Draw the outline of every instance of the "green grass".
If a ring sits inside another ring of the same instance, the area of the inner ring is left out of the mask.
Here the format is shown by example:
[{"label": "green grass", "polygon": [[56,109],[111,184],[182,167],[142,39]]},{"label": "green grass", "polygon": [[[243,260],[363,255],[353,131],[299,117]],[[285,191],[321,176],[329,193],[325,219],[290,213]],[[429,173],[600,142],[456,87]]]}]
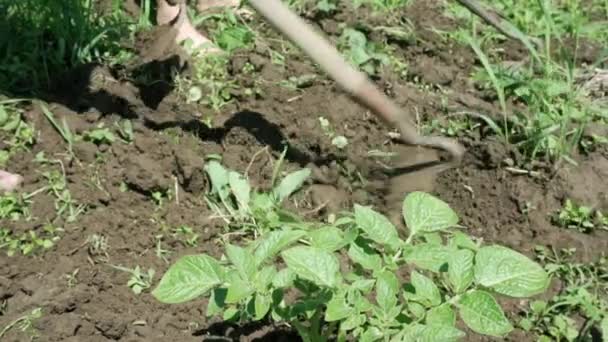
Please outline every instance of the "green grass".
[{"label": "green grass", "polygon": [[[449,13],[453,16],[467,20],[470,27],[447,35],[472,47],[482,65],[472,77],[482,87],[497,94],[502,114],[502,122],[493,122],[492,129],[507,142],[516,145],[528,159],[543,159],[553,162],[564,160],[572,161],[570,157],[584,147],[582,139],[586,125],[606,122],[606,109],[586,96],[576,77],[587,70],[576,63],[582,38],[602,44],[607,43],[606,26],[590,20],[592,13],[601,13],[605,22],[606,12],[592,12],[606,2],[595,2],[593,6],[584,7],[580,1],[566,1],[559,4],[546,1],[520,1],[500,0],[490,4],[501,11],[526,34],[542,39],[543,45],[541,51],[529,50],[529,61],[511,66],[503,62],[502,51],[496,47],[504,38],[459,7],[449,6]],[[519,103],[525,105],[524,110],[509,109],[509,103]]]},{"label": "green grass", "polygon": [[521,328],[536,335],[541,342],[558,341],[595,341],[594,334],[602,333],[605,340],[607,335],[608,313],[608,259],[604,256],[593,262],[581,263],[573,260],[576,249],[552,250],[542,247],[537,247],[537,256],[549,273],[562,282],[561,291],[548,300],[538,300],[532,301],[519,324]]},{"label": "green grass", "polygon": [[6,13],[0,23],[0,36],[5,38],[0,40],[0,92],[15,94],[29,94],[48,86],[55,74],[77,65],[84,63],[100,61],[110,64],[127,61],[133,55],[120,45],[123,37],[130,37],[138,23],[130,18],[120,9],[121,2],[115,0],[109,14],[102,15],[98,13],[92,0],[24,0],[20,1],[0,0],[0,13]]}]

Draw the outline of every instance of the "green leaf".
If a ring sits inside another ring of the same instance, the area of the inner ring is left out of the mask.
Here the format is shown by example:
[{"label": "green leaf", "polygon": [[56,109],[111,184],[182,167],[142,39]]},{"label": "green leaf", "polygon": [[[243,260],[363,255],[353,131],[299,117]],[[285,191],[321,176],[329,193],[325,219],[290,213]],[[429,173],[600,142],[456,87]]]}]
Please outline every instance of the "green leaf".
[{"label": "green leaf", "polygon": [[474,276],[474,263],[473,263],[475,255],[471,250],[463,249],[453,253],[452,257],[448,262],[448,279],[455,293],[462,293],[472,284]]},{"label": "green leaf", "polygon": [[479,248],[477,244],[467,235],[459,231],[455,231],[452,233],[452,237],[450,240],[450,245],[456,247],[460,248],[469,249],[473,251],[477,251]]},{"label": "green leaf", "polygon": [[463,294],[457,303],[462,320],[466,323],[469,328],[478,333],[498,337],[503,337],[513,330],[512,326],[505,316],[503,311],[492,295],[485,291],[477,290],[472,292]]},{"label": "green leaf", "polygon": [[465,336],[465,333],[452,326],[446,325],[426,325],[414,323],[414,324],[409,325],[401,332],[393,337],[390,341],[393,342],[407,342],[411,341],[422,342],[434,342],[438,341],[445,342],[457,341],[461,339]]},{"label": "green leaf", "polygon": [[382,332],[378,328],[374,327],[369,327],[361,336],[359,341],[362,342],[372,342],[380,340],[383,336]]},{"label": "green leaf", "polygon": [[253,255],[243,248],[235,245],[228,244],[226,247],[226,252],[227,256],[231,263],[232,263],[243,279],[251,280],[256,272],[256,268],[255,261]]},{"label": "green leaf", "polygon": [[331,252],[337,251],[339,249],[344,246],[344,237],[342,232],[340,229],[333,227],[329,226],[320,228],[309,233],[311,240],[312,246]]},{"label": "green leaf", "polygon": [[397,304],[399,289],[399,281],[394,273],[386,271],[380,274],[377,278],[376,283],[376,301],[381,309],[385,312],[387,312],[394,308]]},{"label": "green leaf", "polygon": [[517,298],[528,297],[544,292],[549,284],[549,277],[545,270],[538,264],[534,262],[524,255],[502,246],[488,246],[480,249],[475,258],[475,278],[476,282],[501,294]]},{"label": "green leaf", "polygon": [[359,264],[364,268],[372,271],[380,269],[382,266],[382,260],[380,256],[369,249],[360,246],[355,243],[350,245],[348,252],[349,257],[352,261]]},{"label": "green leaf", "polygon": [[290,231],[280,230],[271,232],[265,235],[262,241],[258,245],[254,253],[256,267],[259,267],[264,262],[273,257],[283,249],[295,242],[307,234],[303,231]]},{"label": "green leaf", "polygon": [[225,301],[227,290],[224,288],[216,288],[211,291],[211,294],[208,302],[207,309],[206,313],[207,317],[211,317],[217,315],[221,313],[226,304]]},{"label": "green leaf", "polygon": [[413,192],[408,194],[403,203],[403,214],[411,236],[421,233],[427,233],[439,231],[455,226],[459,220],[455,212],[450,208],[448,204],[435,197],[423,192]]},{"label": "green leaf", "polygon": [[227,280],[228,284],[226,297],[225,301],[229,304],[234,304],[239,302],[253,294],[255,290],[251,285],[251,284],[241,278],[238,273],[233,271],[227,274]]},{"label": "green leaf", "polygon": [[320,286],[333,287],[338,285],[339,277],[339,262],[335,255],[317,248],[304,246],[295,246],[281,253],[283,259],[289,268],[293,270],[300,278],[308,280]]},{"label": "green leaf", "polygon": [[299,170],[292,173],[283,178],[279,184],[274,190],[275,195],[279,203],[282,202],[300,188],[309,177],[311,173],[310,169],[304,168],[306,169]]},{"label": "green leaf", "polygon": [[352,315],[345,320],[340,324],[340,330],[347,331],[352,330],[365,324],[366,320],[366,316],[362,314],[355,314],[357,315]]},{"label": "green leaf", "polygon": [[224,271],[220,264],[213,258],[207,255],[203,254],[201,255],[185,256],[181,258],[173,265],[169,269],[164,275],[156,288],[152,291],[152,295],[161,302],[169,304],[174,304],[186,302],[198,297],[204,294],[222,283],[224,278]]},{"label": "green leaf", "polygon": [[404,258],[407,263],[413,264],[422,269],[431,271],[437,273],[446,268],[451,257],[455,251],[455,249],[439,245],[425,243],[423,244],[418,244],[404,249]]},{"label": "green leaf", "polygon": [[254,286],[258,292],[264,292],[268,290],[271,284],[277,273],[275,266],[267,266],[262,269],[255,274],[254,279]]},{"label": "green leaf", "polygon": [[366,207],[355,204],[354,208],[355,220],[358,227],[366,233],[369,238],[377,243],[395,248],[399,246],[399,244],[404,242],[399,237],[396,229],[392,223],[384,216],[368,207]]},{"label": "green leaf", "polygon": [[264,318],[268,312],[269,312],[272,301],[272,297],[269,295],[257,293],[255,297],[255,311],[254,320],[260,320]]},{"label": "green leaf", "polygon": [[411,287],[407,287],[404,294],[407,299],[418,302],[428,308],[441,304],[441,295],[438,288],[431,279],[415,271],[412,271],[411,276]]},{"label": "green leaf", "polygon": [[432,325],[449,326],[455,326],[456,320],[456,315],[454,311],[451,307],[449,303],[445,303],[441,305],[433,308],[428,311],[426,317],[426,324]]},{"label": "green leaf", "polygon": [[347,304],[343,294],[336,293],[332,298],[327,304],[327,308],[325,314],[325,322],[332,322],[342,320],[352,315],[354,310],[349,306]]},{"label": "green leaf", "polygon": [[290,269],[289,268],[285,268],[285,269],[280,270],[275,276],[272,281],[273,286],[276,288],[287,288],[293,286],[293,283],[296,278],[296,274]]},{"label": "green leaf", "polygon": [[205,163],[207,164],[203,167],[209,176],[212,187],[212,192],[220,196],[220,198],[225,199],[227,195],[225,187],[229,185],[228,172],[221,164],[214,160]]},{"label": "green leaf", "polygon": [[248,182],[243,175],[239,174],[238,172],[230,171],[228,175],[229,183],[231,189],[239,204],[239,209],[243,212],[248,212],[249,208],[251,187]]}]

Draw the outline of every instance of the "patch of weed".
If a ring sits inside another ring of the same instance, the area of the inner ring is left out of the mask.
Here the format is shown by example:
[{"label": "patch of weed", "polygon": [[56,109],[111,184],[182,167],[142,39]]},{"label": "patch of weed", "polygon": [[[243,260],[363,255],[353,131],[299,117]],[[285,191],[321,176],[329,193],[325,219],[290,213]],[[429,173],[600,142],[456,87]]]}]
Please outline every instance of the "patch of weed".
[{"label": "patch of weed", "polygon": [[563,208],[554,216],[553,221],[560,226],[563,227],[576,230],[582,233],[588,233],[596,229],[601,229],[608,230],[608,218],[599,210],[594,210],[593,208],[582,205],[579,205],[570,199],[567,199],[564,204]]},{"label": "patch of weed", "polygon": [[63,232],[63,230],[47,223],[43,228],[41,233],[36,233],[36,231],[32,230],[16,235],[10,230],[6,228],[0,228],[0,249],[5,249],[7,254],[9,257],[19,253],[26,256],[31,254],[40,250],[47,250],[53,247],[60,238],[59,233]]}]

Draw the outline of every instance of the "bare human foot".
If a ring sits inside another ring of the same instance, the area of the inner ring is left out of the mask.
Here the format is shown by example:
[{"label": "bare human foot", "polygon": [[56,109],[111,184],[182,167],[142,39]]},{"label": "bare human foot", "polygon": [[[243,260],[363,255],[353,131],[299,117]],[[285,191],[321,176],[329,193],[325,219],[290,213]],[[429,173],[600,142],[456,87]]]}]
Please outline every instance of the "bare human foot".
[{"label": "bare human foot", "polygon": [[[209,53],[218,52],[221,50],[213,44],[210,39],[198,32],[186,15],[184,20],[177,20],[175,24],[177,32],[175,39],[176,44],[181,44],[188,40],[191,42],[190,49],[195,50],[199,50],[203,53]],[[157,25],[163,25],[168,24],[178,17],[180,13],[180,7],[178,1],[187,1],[185,0],[157,0]],[[201,12],[208,10],[215,7],[235,7],[239,5],[240,0],[198,0],[197,9]]]},{"label": "bare human foot", "polygon": [[0,170],[0,192],[10,192],[16,189],[22,183],[23,179],[23,177],[19,175],[10,173],[3,170]]}]

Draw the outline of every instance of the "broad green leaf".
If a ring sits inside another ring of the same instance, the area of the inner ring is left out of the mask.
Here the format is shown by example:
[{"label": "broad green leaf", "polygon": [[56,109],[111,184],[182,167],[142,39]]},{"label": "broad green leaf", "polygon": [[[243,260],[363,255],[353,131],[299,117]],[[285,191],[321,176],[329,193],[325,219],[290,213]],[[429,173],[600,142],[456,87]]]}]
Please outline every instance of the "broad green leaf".
[{"label": "broad green leaf", "polygon": [[602,333],[602,341],[604,342],[608,342],[608,317],[604,317],[600,324],[600,329]]},{"label": "broad green leaf", "polygon": [[333,227],[329,226],[320,228],[309,233],[311,240],[312,246],[331,252],[337,251],[339,249],[344,246],[344,237],[342,232],[340,229]]},{"label": "broad green leaf", "polygon": [[390,341],[393,342],[408,342],[412,341],[421,342],[435,342],[439,341],[444,342],[458,341],[464,337],[465,333],[450,325],[426,325],[414,323],[414,324],[409,325],[401,332],[393,337]]},{"label": "broad green leaf", "polygon": [[404,294],[407,299],[418,302],[428,308],[440,305],[442,300],[439,290],[432,280],[416,271],[412,271],[411,276],[411,288],[407,288]]},{"label": "broad green leaf", "polygon": [[223,320],[225,321],[229,321],[235,319],[239,312],[239,310],[235,307],[228,307],[224,312],[223,316]]},{"label": "broad green leaf", "polygon": [[220,195],[221,198],[225,198],[226,194],[225,188],[229,183],[228,176],[228,172],[221,164],[214,160],[207,162],[204,168],[208,175],[210,179],[212,187],[212,192],[216,194]]},{"label": "broad green leaf", "polygon": [[342,320],[352,315],[354,310],[349,306],[347,304],[345,299],[343,295],[337,292],[327,304],[327,308],[325,314],[325,321],[332,322]]},{"label": "broad green leaf", "polygon": [[374,271],[380,269],[382,266],[382,261],[381,256],[368,249],[365,249],[355,243],[352,243],[348,251],[348,254],[351,260],[356,263],[360,264],[363,268]]},{"label": "broad green leaf", "polygon": [[445,303],[441,305],[433,308],[428,311],[426,315],[426,324],[432,325],[449,326],[455,326],[456,320],[456,315],[449,303]]},{"label": "broad green leaf", "polygon": [[366,233],[369,238],[377,243],[395,248],[399,246],[402,241],[399,237],[396,229],[392,223],[384,216],[368,207],[362,206],[355,204],[354,208],[355,220],[358,227]]},{"label": "broad green leaf", "polygon": [[399,281],[394,273],[386,271],[380,274],[377,278],[376,283],[376,301],[381,309],[385,312],[387,312],[396,306],[397,304],[399,289]]},{"label": "broad green leaf", "polygon": [[249,208],[251,187],[248,182],[243,175],[239,174],[238,172],[230,171],[228,175],[230,188],[231,188],[232,192],[236,198],[239,205],[239,209],[243,212],[248,212]]},{"label": "broad green leaf", "polygon": [[308,280],[320,286],[333,287],[338,286],[339,276],[339,262],[335,255],[317,248],[304,246],[296,246],[282,252],[281,254],[288,267],[294,271],[298,277]]},{"label": "broad green leaf", "polygon": [[410,235],[440,231],[455,226],[459,220],[455,212],[450,208],[448,204],[429,194],[422,192],[413,192],[408,194],[403,203],[403,214],[407,225],[410,231]]},{"label": "broad green leaf", "polygon": [[479,247],[469,236],[459,231],[454,231],[451,238],[449,242],[450,245],[460,248],[469,249],[473,251],[478,251]]},{"label": "broad green leaf", "polygon": [[506,317],[502,309],[490,293],[481,290],[477,290],[472,292],[463,294],[456,305],[459,309],[460,316],[467,326],[477,333],[498,337],[504,337],[514,329]]},{"label": "broad green leaf", "polygon": [[307,234],[303,231],[286,231],[280,230],[271,232],[265,235],[262,240],[258,245],[254,253],[256,267],[258,267],[264,262],[273,257],[282,250]]},{"label": "broad green leaf", "polygon": [[408,246],[408,248],[404,249],[404,258],[407,263],[413,264],[422,269],[431,271],[437,273],[444,270],[447,266],[452,254],[455,252],[455,249],[439,245],[424,243],[426,244],[419,244],[412,246]]},{"label": "broad green leaf", "polygon": [[238,273],[233,271],[227,274],[226,280],[228,283],[227,292],[225,301],[229,304],[234,304],[239,302],[253,294],[255,290],[251,285],[251,284],[241,278]]},{"label": "broad green leaf", "polygon": [[366,294],[370,292],[373,288],[375,284],[375,280],[373,279],[361,279],[352,283],[350,287],[354,289],[360,290],[361,292]]},{"label": "broad green leaf", "polygon": [[488,246],[480,249],[475,258],[475,278],[476,282],[501,294],[517,298],[528,297],[544,292],[549,283],[549,277],[545,270],[538,264],[534,262],[524,255],[502,246]]},{"label": "broad green leaf", "polygon": [[366,320],[366,316],[362,314],[355,314],[357,315],[352,315],[345,320],[341,322],[340,327],[341,330],[348,331],[352,330],[365,324]]},{"label": "broad green leaf", "polygon": [[161,302],[171,304],[184,303],[200,296],[206,293],[223,282],[224,276],[224,271],[221,265],[213,258],[207,255],[203,254],[182,257],[173,265],[169,269],[164,275],[156,288],[152,291],[152,295]]},{"label": "broad green leaf", "polygon": [[276,275],[277,271],[274,266],[267,266],[262,269],[258,272],[256,274],[254,278],[254,286],[258,292],[263,292],[267,291]]},{"label": "broad green leaf", "polygon": [[454,252],[448,263],[448,279],[455,293],[459,293],[463,292],[472,284],[474,276],[474,265],[473,263],[475,255],[471,250],[463,249]]},{"label": "broad green leaf", "polygon": [[305,181],[310,177],[311,170],[306,168],[305,169],[299,170],[292,173],[283,178],[279,184],[274,190],[275,195],[279,203],[283,201],[290,196],[296,191],[301,188]]},{"label": "broad green leaf", "polygon": [[257,293],[255,297],[255,311],[254,320],[260,320],[264,318],[269,311],[272,303],[272,300],[271,296],[264,294]]},{"label": "broad green leaf", "polygon": [[256,272],[256,268],[255,261],[252,254],[244,248],[229,244],[226,247],[226,254],[231,263],[232,263],[243,279],[251,280]]},{"label": "broad green leaf", "polygon": [[209,317],[215,316],[220,314],[225,306],[226,305],[225,300],[227,292],[226,288],[214,288],[211,292],[207,307],[206,315]]},{"label": "broad green leaf", "polygon": [[287,268],[281,270],[276,274],[272,280],[272,283],[274,287],[279,288],[285,288],[293,286],[293,283],[296,277],[296,275],[291,269]]},{"label": "broad green leaf", "polygon": [[378,328],[374,327],[369,327],[361,336],[359,340],[361,342],[372,342],[380,340],[383,336],[382,332]]}]

